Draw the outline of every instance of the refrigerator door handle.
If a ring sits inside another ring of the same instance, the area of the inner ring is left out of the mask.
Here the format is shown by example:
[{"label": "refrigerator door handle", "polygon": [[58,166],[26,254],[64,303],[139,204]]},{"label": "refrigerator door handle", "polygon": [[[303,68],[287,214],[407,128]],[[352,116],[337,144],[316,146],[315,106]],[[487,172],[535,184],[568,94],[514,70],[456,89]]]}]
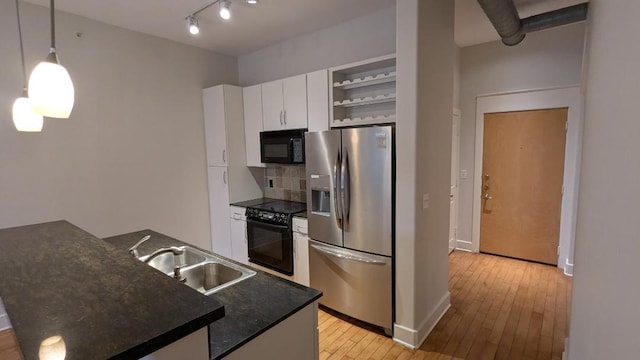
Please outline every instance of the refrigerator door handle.
[{"label": "refrigerator door handle", "polygon": [[386,265],[386,262],[362,256],[356,256],[347,254],[337,251],[325,246],[313,244],[310,244],[310,246],[325,254],[342,259],[356,261],[365,263],[369,264],[380,265]]},{"label": "refrigerator door handle", "polygon": [[342,209],[339,199],[340,195],[340,187],[337,182],[340,181],[341,175],[341,163],[340,152],[338,152],[334,166],[333,173],[334,177],[333,181],[334,205],[335,217],[338,228],[342,229],[342,224],[343,220]]},{"label": "refrigerator door handle", "polygon": [[345,149],[344,154],[344,158],[342,163],[341,176],[341,193],[342,203],[343,223],[345,228],[347,227],[349,222],[350,208],[350,173],[348,153]]}]

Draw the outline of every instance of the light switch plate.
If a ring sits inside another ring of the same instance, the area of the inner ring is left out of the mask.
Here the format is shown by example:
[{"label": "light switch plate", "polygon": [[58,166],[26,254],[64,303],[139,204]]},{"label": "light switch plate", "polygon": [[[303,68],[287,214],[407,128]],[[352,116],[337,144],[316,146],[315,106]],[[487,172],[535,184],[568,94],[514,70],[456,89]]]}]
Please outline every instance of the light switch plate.
[{"label": "light switch plate", "polygon": [[425,193],[424,195],[423,193],[422,204],[423,209],[425,209],[429,208],[429,205],[430,197],[428,193]]},{"label": "light switch plate", "polygon": [[468,170],[466,169],[461,169],[460,172],[460,178],[463,179],[467,179],[468,177]]}]

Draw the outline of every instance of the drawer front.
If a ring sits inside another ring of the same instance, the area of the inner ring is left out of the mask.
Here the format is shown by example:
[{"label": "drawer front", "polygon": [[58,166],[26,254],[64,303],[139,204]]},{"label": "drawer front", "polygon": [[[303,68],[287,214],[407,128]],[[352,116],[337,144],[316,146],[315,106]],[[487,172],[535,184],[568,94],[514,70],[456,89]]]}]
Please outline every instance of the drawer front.
[{"label": "drawer front", "polygon": [[306,218],[293,217],[292,223],[293,227],[292,231],[302,234],[307,235],[308,233],[308,222]]},{"label": "drawer front", "polygon": [[230,206],[229,215],[230,218],[235,220],[239,220],[246,221],[246,215],[245,217],[246,208],[242,207],[234,206]]}]

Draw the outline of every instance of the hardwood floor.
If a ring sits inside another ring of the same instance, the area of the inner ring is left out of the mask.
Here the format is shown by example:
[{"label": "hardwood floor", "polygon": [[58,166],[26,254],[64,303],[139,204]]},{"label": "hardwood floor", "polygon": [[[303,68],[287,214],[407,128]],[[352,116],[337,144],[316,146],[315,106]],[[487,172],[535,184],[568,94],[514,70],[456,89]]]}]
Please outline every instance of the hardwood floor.
[{"label": "hardwood floor", "polygon": [[8,330],[0,331],[0,360],[21,360],[22,358],[17,346],[17,345],[13,331],[10,329]]},{"label": "hardwood floor", "polygon": [[451,307],[434,329],[420,349],[413,351],[394,342],[380,333],[356,326],[340,317],[321,309],[318,318],[320,337],[320,359],[525,359],[561,359],[565,341],[570,307],[571,279],[556,267],[489,255],[454,251],[449,258],[449,286],[451,293]]}]

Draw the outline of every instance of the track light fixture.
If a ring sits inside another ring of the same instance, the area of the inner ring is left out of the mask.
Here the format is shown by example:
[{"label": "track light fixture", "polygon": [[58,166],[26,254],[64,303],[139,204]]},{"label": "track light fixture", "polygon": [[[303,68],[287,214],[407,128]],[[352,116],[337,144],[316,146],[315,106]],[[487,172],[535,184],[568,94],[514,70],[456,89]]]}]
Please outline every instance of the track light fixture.
[{"label": "track light fixture", "polygon": [[200,31],[198,22],[195,16],[192,15],[192,16],[187,17],[188,22],[188,26],[189,32],[193,35],[197,35]]},{"label": "track light fixture", "polygon": [[230,2],[227,0],[223,0],[219,1],[219,14],[221,18],[225,20],[229,20],[231,17],[230,6]]},{"label": "track light fixture", "polygon": [[[219,6],[219,15],[222,19],[226,20],[230,19],[232,14],[230,9],[231,5],[231,0],[216,0],[209,3],[197,10],[192,13],[185,18],[187,21],[189,32],[194,35],[198,34],[200,30],[197,18],[196,17],[197,14],[216,4],[220,5]],[[243,0],[248,4],[252,5],[257,4],[259,0]]]}]

